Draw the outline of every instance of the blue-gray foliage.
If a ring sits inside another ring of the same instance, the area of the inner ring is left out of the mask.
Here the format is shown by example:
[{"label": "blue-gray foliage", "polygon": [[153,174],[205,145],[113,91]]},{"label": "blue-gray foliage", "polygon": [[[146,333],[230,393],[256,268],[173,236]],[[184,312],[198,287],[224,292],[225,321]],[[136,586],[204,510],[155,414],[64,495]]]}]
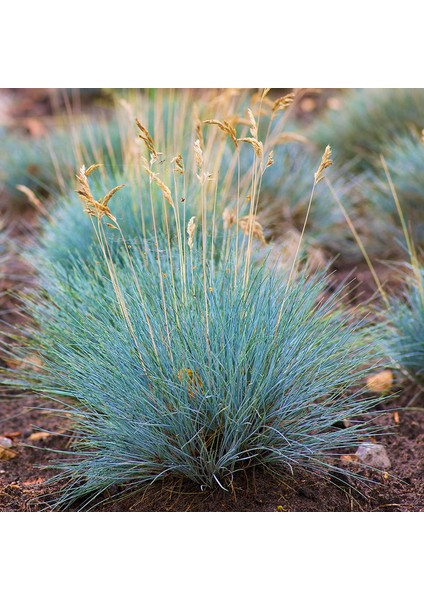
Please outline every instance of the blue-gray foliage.
[{"label": "blue-gray foliage", "polygon": [[[65,486],[60,501],[65,504],[87,494],[96,494],[122,483],[124,492],[169,476],[192,480],[201,486],[229,486],[236,472],[252,465],[262,464],[291,469],[297,467],[323,473],[336,456],[362,441],[375,430],[371,422],[360,418],[376,401],[361,393],[364,378],[378,359],[367,325],[354,322],[339,309],[337,297],[323,299],[326,282],[321,273],[309,278],[303,273],[288,283],[262,267],[248,267],[249,282],[242,285],[243,261],[237,282],[234,286],[234,258],[205,265],[197,250],[181,264],[178,253],[152,250],[132,256],[132,266],[124,254],[116,265],[116,281],[121,291],[119,303],[105,266],[75,260],[73,268],[56,274],[51,298],[46,291],[36,292],[26,306],[34,324],[33,332],[25,332],[24,354],[41,356],[44,368],[15,375],[15,385],[27,386],[63,403],[61,409],[75,424],[76,436],[71,450],[65,452],[59,466]],[[347,429],[335,428],[335,422],[351,419],[355,423]]]}]

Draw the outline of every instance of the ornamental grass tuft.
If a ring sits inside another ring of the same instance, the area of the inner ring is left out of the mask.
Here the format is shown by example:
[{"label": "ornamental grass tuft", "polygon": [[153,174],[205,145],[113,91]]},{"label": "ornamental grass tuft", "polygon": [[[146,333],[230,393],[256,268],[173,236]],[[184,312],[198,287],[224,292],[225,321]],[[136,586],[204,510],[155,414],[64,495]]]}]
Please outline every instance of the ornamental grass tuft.
[{"label": "ornamental grass tuft", "polygon": [[[100,251],[82,260],[78,255],[44,275],[43,288],[26,297],[25,308],[30,325],[15,334],[19,345],[9,351],[21,368],[7,372],[7,382],[57,400],[57,413],[72,422],[72,441],[56,466],[61,472],[52,479],[63,484],[57,506],[66,507],[87,497],[90,506],[106,492],[127,494],[169,477],[192,481],[203,489],[217,487],[230,490],[236,473],[256,465],[293,472],[298,468],[324,475],[330,470],[341,475],[346,472],[338,458],[378,431],[367,412],[379,401],[364,392],[365,379],[382,357],[376,356],[372,332],[365,322],[354,322],[351,315],[343,312],[339,296],[326,294],[327,281],[322,272],[312,274],[292,268],[281,272],[256,260],[256,250],[263,247],[263,231],[253,211],[243,217],[243,227],[229,217],[207,221],[204,166],[199,154],[198,162],[202,220],[189,215],[183,223],[175,206],[175,196],[161,186],[147,165],[143,176],[162,191],[169,220],[176,219],[172,237],[156,231],[142,250],[130,248],[110,207],[110,193],[106,190],[95,202],[90,183],[96,167],[82,168],[77,178]],[[314,189],[331,163],[328,146],[312,180]],[[121,234],[121,248],[112,253],[107,236],[108,224]],[[352,424],[346,428],[337,427],[337,423],[347,420]]]}]

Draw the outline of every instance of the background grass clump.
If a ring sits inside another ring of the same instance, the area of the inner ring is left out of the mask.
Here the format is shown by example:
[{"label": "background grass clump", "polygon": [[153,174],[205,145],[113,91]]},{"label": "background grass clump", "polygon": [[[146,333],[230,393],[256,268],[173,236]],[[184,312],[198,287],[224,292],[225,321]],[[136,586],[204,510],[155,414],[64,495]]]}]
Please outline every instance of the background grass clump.
[{"label": "background grass clump", "polygon": [[[255,197],[254,211],[258,214],[267,241],[287,249],[286,254],[293,259],[308,210],[313,177],[322,153],[316,151],[300,133],[295,120],[290,117],[290,111],[297,103],[292,93],[273,101],[259,95],[237,94],[229,92],[202,100],[188,91],[177,97],[175,93],[131,94],[117,100],[117,116],[111,121],[118,125],[113,130],[122,136],[120,145],[108,142],[108,153],[97,138],[103,130],[103,140],[109,136],[110,129],[93,126],[91,145],[86,150],[87,140],[75,131],[78,164],[91,164],[90,158],[103,165],[100,173],[101,185],[110,188],[124,180],[126,185],[115,202],[114,209],[125,237],[136,245],[152,236],[155,228],[167,233],[175,226],[163,211],[166,206],[160,190],[141,177],[144,170],[143,159],[150,160],[153,148],[157,155],[152,168],[170,190],[178,205],[182,222],[188,213],[202,219],[201,199],[194,147],[196,141],[211,175],[208,181],[208,204],[204,207],[211,223],[214,212],[219,216],[227,209],[240,219],[250,212],[252,190]],[[93,231],[79,207],[80,203],[72,186],[68,186],[49,208],[49,217],[43,219],[36,255],[48,265],[55,265],[76,251],[84,256],[96,248]],[[358,262],[362,255],[340,209],[328,188],[323,185],[316,189],[303,239],[306,256],[315,255],[320,266],[337,256],[347,263]],[[351,177],[346,169],[338,169],[330,177],[335,191],[350,214],[354,214],[358,230],[368,240],[367,249],[370,254],[376,254],[383,246],[384,228],[373,226],[371,235],[369,219],[364,214],[364,177]],[[150,138],[146,148],[146,134],[135,125],[135,114]],[[276,109],[283,100],[288,104],[283,111]],[[110,241],[118,237],[115,232],[109,232]],[[115,149],[118,145],[121,158],[117,160]],[[180,168],[175,162],[180,157]]]},{"label": "background grass clump", "polygon": [[385,152],[395,138],[412,133],[419,134],[423,127],[422,109],[424,101],[424,89],[399,89],[358,89],[346,91],[340,107],[336,110],[331,109],[313,124],[309,132],[310,137],[320,146],[324,144],[330,144],[334,151],[336,166],[350,163],[353,169],[357,171],[378,168],[379,164],[379,155]]},{"label": "background grass clump", "polygon": [[380,163],[380,167],[374,174],[370,196],[373,208],[386,223],[387,230],[396,237],[399,250],[404,236],[401,228],[401,222],[398,209],[394,200],[393,193],[397,195],[412,241],[418,248],[422,248],[424,240],[424,142],[417,136],[408,135],[395,139],[386,149],[384,155],[384,163]]},{"label": "background grass clump", "polygon": [[410,265],[407,280],[407,285],[402,296],[391,298],[390,305],[387,312],[386,323],[388,327],[384,336],[387,353],[398,367],[407,372],[410,377],[421,385],[424,381],[424,268]]}]

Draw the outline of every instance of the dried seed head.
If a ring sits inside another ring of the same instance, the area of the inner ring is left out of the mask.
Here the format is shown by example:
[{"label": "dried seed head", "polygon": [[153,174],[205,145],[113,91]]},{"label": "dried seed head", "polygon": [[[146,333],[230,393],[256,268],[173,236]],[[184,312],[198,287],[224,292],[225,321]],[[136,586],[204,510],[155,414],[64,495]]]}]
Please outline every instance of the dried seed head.
[{"label": "dried seed head", "polygon": [[[259,105],[261,108],[260,114],[268,114],[270,109],[272,110],[274,103],[270,98],[266,97],[266,94],[263,94],[263,92],[258,92],[253,94],[250,100],[252,105]],[[265,88],[269,91],[270,88]]]},{"label": "dried seed head", "polygon": [[[44,214],[49,214],[47,210],[42,203],[31,189],[24,185],[17,185],[16,188],[17,189],[25,194],[30,203],[41,212]],[[0,229],[1,227],[1,222],[0,224]]]},{"label": "dried seed head", "polygon": [[328,144],[327,146],[322,157],[320,165],[314,176],[315,181],[315,185],[316,184],[323,179],[323,171],[331,165],[332,165],[331,154],[331,148]]},{"label": "dried seed head", "polygon": [[87,177],[90,176],[93,171],[98,169],[103,165],[99,164],[93,164],[95,165],[91,165],[85,172],[85,176]]},{"label": "dried seed head", "polygon": [[188,237],[188,245],[191,251],[193,249],[194,241],[194,236],[196,228],[196,217],[194,216],[192,217],[191,217],[188,223],[187,229]]},{"label": "dried seed head", "polygon": [[253,114],[250,108],[247,108],[248,118],[250,126],[250,131],[253,138],[257,139],[258,133],[257,129],[257,125]]},{"label": "dried seed head", "polygon": [[88,176],[95,170],[102,165],[96,164],[86,169],[84,165],[80,168],[77,179],[81,187],[77,191],[78,195],[85,205],[85,212],[90,215],[100,219],[104,216],[106,216],[114,222],[117,222],[107,205],[109,201],[116,192],[124,186],[124,184],[118,185],[105,195],[102,200],[97,201],[93,196],[88,181]]},{"label": "dried seed head", "polygon": [[197,139],[194,145],[195,157],[196,163],[199,171],[202,168],[203,164],[203,153],[199,139]]},{"label": "dried seed head", "polygon": [[232,125],[227,121],[225,120],[222,122],[218,120],[212,119],[214,120],[205,120],[204,122],[205,124],[216,125],[225,133],[230,136],[236,148],[237,146],[238,148],[238,141],[236,135],[236,131],[233,125]]},{"label": "dried seed head", "polygon": [[142,139],[150,153],[152,157],[152,161],[154,162],[158,159],[159,153],[156,151],[153,140],[150,135],[148,131],[140,122],[136,117],[135,120],[136,124],[141,133],[138,137]]},{"label": "dried seed head", "polygon": [[125,184],[121,184],[117,186],[116,186],[105,195],[102,202],[104,206],[107,206],[108,203],[114,194],[125,186]]},{"label": "dried seed head", "polygon": [[286,95],[276,99],[273,104],[272,111],[272,115],[273,117],[277,111],[283,110],[289,106],[293,103],[295,97],[295,93],[291,92],[293,93],[286,94]]},{"label": "dried seed head", "polygon": [[199,111],[197,103],[195,103],[193,107],[193,117],[194,119],[196,136],[199,141],[199,145],[202,150],[204,150],[204,140],[203,136],[202,125],[199,115]]},{"label": "dried seed head", "polygon": [[226,207],[223,212],[223,216],[224,228],[226,230],[232,227],[233,225],[236,221],[236,215],[233,209]]},{"label": "dried seed head", "polygon": [[272,149],[269,153],[267,162],[264,170],[273,165],[274,163],[274,152]]},{"label": "dried seed head", "polygon": [[175,169],[176,172],[182,175],[184,174],[184,168],[183,159],[181,154],[179,154],[171,160],[171,164],[174,163],[175,163],[176,166]]},{"label": "dried seed head", "polygon": [[247,143],[251,144],[257,157],[261,160],[262,160],[263,154],[263,146],[262,142],[258,141],[257,139],[248,137],[249,138],[242,138],[238,139],[238,141]]},{"label": "dried seed head", "polygon": [[167,185],[160,179],[158,175],[151,171],[151,169],[149,168],[147,160],[144,157],[143,161],[143,165],[146,172],[148,172],[151,178],[158,186],[161,190],[164,198],[173,208],[174,206],[171,191]]},{"label": "dried seed head", "polygon": [[302,143],[308,143],[308,139],[304,136],[300,134],[293,132],[287,132],[279,135],[276,140],[275,139],[274,145],[278,145],[283,144],[294,141]]},{"label": "dried seed head", "polygon": [[238,220],[238,225],[245,235],[251,235],[255,238],[259,240],[263,245],[267,245],[264,235],[262,226],[256,219],[254,215],[248,215],[250,216],[243,217]]}]

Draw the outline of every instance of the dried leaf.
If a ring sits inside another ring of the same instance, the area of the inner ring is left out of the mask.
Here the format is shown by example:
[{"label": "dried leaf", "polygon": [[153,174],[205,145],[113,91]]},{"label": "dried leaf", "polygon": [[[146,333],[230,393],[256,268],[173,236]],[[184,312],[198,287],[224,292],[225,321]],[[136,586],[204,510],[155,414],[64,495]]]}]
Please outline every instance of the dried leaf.
[{"label": "dried leaf", "polygon": [[22,485],[27,486],[33,486],[38,485],[45,482],[45,479],[39,477],[37,478],[31,479],[23,482]]},{"label": "dried leaf", "polygon": [[342,455],[339,459],[345,462],[359,462],[359,458],[357,455],[353,454],[354,455]]},{"label": "dried leaf", "polygon": [[14,431],[12,432],[6,432],[2,435],[6,438],[9,438],[13,440],[14,438],[19,437],[22,435],[22,432],[18,431]]},{"label": "dried leaf", "polygon": [[47,438],[52,436],[53,434],[49,432],[34,432],[36,433],[32,433],[28,438],[28,440],[33,441],[39,441]]}]

